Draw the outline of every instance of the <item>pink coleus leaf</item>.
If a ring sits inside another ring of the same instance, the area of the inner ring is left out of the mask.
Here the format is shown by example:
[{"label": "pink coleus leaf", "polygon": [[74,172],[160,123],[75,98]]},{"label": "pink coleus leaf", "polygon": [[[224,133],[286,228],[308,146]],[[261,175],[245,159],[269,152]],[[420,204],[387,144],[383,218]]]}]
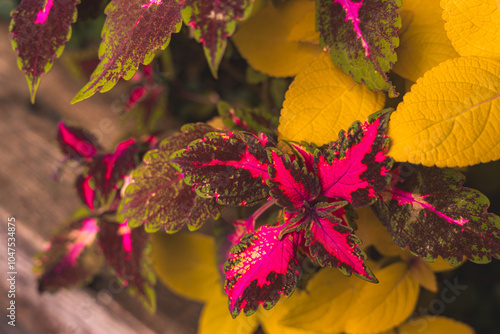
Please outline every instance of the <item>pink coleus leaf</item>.
[{"label": "pink coleus leaf", "polygon": [[226,280],[225,285],[225,291],[228,295],[230,312],[234,318],[242,311],[247,315],[253,314],[261,304],[266,309],[272,308],[282,295],[287,296],[291,295],[296,288],[299,278],[299,264],[296,256],[301,237],[299,233],[289,233],[280,240],[279,235],[283,226],[270,226],[264,225],[255,231],[244,236],[231,250],[230,256],[225,265]]},{"label": "pink coleus leaf", "polygon": [[309,253],[316,262],[322,266],[328,266],[340,269],[344,274],[349,276],[353,273],[362,278],[372,282],[378,282],[373,274],[365,263],[366,256],[359,247],[360,241],[354,234],[347,222],[343,221],[344,209],[340,209],[328,210],[331,204],[323,205],[318,204],[315,208],[315,213],[311,215],[312,220],[305,233],[305,246],[309,248]]},{"label": "pink coleus leaf", "polygon": [[269,168],[269,174],[270,178],[267,182],[271,189],[271,195],[277,200],[279,205],[285,207],[288,211],[301,209],[303,206],[316,199],[320,192],[319,180],[316,176],[308,171],[306,167],[300,167],[297,160],[291,161],[291,157],[276,150],[272,150],[269,154],[271,165]]},{"label": "pink coleus leaf", "polygon": [[183,19],[186,25],[192,27],[195,39],[199,42],[203,44],[205,55],[213,75],[217,78],[217,71],[226,47],[227,40],[235,31],[237,22],[246,19],[249,15],[253,6],[253,0],[218,0],[214,1],[192,0],[178,0],[183,8],[182,13]]},{"label": "pink coleus leaf", "polygon": [[110,210],[116,210],[116,205],[115,200],[120,188],[124,184],[124,179],[131,170],[137,165],[139,150],[137,145],[135,139],[129,139],[119,144],[114,153],[108,154],[97,154],[88,164],[87,176],[91,176],[92,180],[95,185],[95,200],[104,208]]},{"label": "pink coleus leaf", "polygon": [[268,162],[266,148],[274,146],[274,141],[265,135],[256,136],[250,133],[234,131],[236,132],[216,132],[207,134],[203,138],[191,143],[187,149],[176,152],[171,159],[172,164],[185,175],[185,181],[195,189],[202,197],[215,198],[220,205],[252,205],[268,198],[269,188],[265,182],[268,178]]},{"label": "pink coleus leaf", "polygon": [[203,137],[206,133],[216,131],[212,126],[201,123],[183,126],[182,133],[170,137],[162,141],[157,149],[149,151],[143,158],[144,163],[135,169],[126,188],[118,210],[118,216],[120,220],[128,220],[129,225],[135,227],[144,224],[147,231],[151,232],[156,231],[163,226],[167,232],[174,232],[186,225],[192,230],[199,228],[209,218],[222,212],[224,206],[218,205],[214,199],[206,199],[199,196],[183,181],[184,175],[176,170],[169,162],[170,155],[177,150],[185,148],[193,141]]},{"label": "pink coleus leaf", "polygon": [[89,175],[87,176],[79,175],[75,182],[75,186],[78,195],[81,200],[89,209],[93,211],[95,207],[94,203],[95,197],[95,191],[91,185],[91,176]]},{"label": "pink coleus leaf", "polygon": [[411,252],[432,262],[440,256],[452,265],[458,265],[466,258],[477,263],[491,262],[491,258],[500,258],[500,217],[487,211],[490,202],[483,194],[476,190],[463,187],[464,176],[455,170],[404,164],[394,170],[395,177],[388,188],[380,194],[380,199],[372,207],[380,219],[388,229],[396,243],[403,248],[408,247]]},{"label": "pink coleus leaf", "polygon": [[67,159],[72,159],[76,160],[85,159],[90,159],[102,149],[97,140],[91,133],[82,128],[67,125],[62,122],[58,124],[57,140],[61,150]]},{"label": "pink coleus leaf", "polygon": [[145,232],[144,229],[131,229],[126,222],[120,223],[109,221],[102,219],[100,223],[100,229],[98,237],[98,241],[106,260],[107,265],[111,268],[113,273],[118,279],[119,284],[127,288],[130,293],[145,305],[147,309],[154,311],[156,307],[156,302],[154,290],[155,278],[151,256],[151,235]]},{"label": "pink coleus leaf", "polygon": [[96,247],[95,242],[99,228],[97,218],[83,218],[75,221],[66,226],[59,231],[51,238],[49,247],[45,250],[37,254],[34,259],[34,270],[37,277],[40,291],[55,291],[61,287],[80,286],[90,281],[100,269],[103,263],[102,256],[99,247]]},{"label": "pink coleus leaf", "polygon": [[40,83],[40,79],[42,75],[50,70],[55,59],[61,55],[64,49],[64,45],[69,39],[71,35],[71,23],[75,22],[76,18],[76,6],[81,2],[78,0],[23,0],[19,6],[11,13],[12,19],[9,30],[13,33],[12,47],[18,54],[18,64],[20,68],[25,74],[29,87],[32,103],[34,103],[36,92]]},{"label": "pink coleus leaf", "polygon": [[320,40],[323,46],[329,50],[333,63],[339,66],[347,74],[351,74],[355,81],[359,83],[364,82],[369,89],[389,91],[389,97],[395,97],[397,94],[388,79],[387,73],[397,59],[395,48],[399,45],[398,30],[401,26],[401,21],[397,11],[401,4],[401,0],[317,0],[316,12],[317,28],[320,34]]},{"label": "pink coleus leaf", "polygon": [[348,201],[356,208],[372,204],[377,198],[377,193],[385,189],[390,181],[390,170],[393,162],[392,158],[385,155],[389,144],[389,139],[385,134],[390,116],[391,110],[385,109],[370,116],[368,120],[363,123],[357,122],[353,123],[347,132],[343,131],[339,134],[339,140],[331,143],[327,149],[321,154],[316,154],[317,171],[322,190],[321,196],[344,199]]},{"label": "pink coleus leaf", "polygon": [[72,103],[85,99],[100,91],[105,92],[111,89],[122,77],[126,80],[132,79],[140,64],[149,64],[153,59],[156,51],[165,49],[169,43],[171,34],[179,31],[181,24],[181,6],[174,0],[112,0],[105,10],[107,17],[102,34],[103,39],[99,51],[100,63],[93,73],[87,85],[73,98]]}]

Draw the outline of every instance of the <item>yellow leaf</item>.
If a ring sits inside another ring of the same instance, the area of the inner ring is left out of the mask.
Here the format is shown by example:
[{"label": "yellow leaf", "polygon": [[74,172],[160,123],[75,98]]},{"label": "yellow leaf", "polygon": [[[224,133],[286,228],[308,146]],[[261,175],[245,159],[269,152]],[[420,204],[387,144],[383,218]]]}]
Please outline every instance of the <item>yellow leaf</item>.
[{"label": "yellow leaf", "polygon": [[303,18],[292,28],[287,38],[288,41],[293,42],[303,42],[318,45],[320,44],[319,39],[319,32],[316,31],[315,26],[315,11],[311,11],[304,14]]},{"label": "yellow leaf", "polygon": [[[308,42],[317,38],[317,34],[314,30],[314,21],[307,18],[315,14],[315,2],[306,0],[291,0],[276,8],[271,5],[261,10],[242,24],[232,38],[239,51],[253,68],[268,75],[280,77],[294,76],[315,57],[322,52],[321,46]],[[303,31],[311,34],[311,36],[298,35],[297,25],[301,26]],[[292,39],[304,40],[306,42],[297,42]],[[311,24],[311,27],[306,27],[305,24]],[[296,31],[291,36],[292,31]]]},{"label": "yellow leaf", "polygon": [[380,92],[376,93],[370,90],[364,85],[358,84],[349,76],[333,65],[328,54],[324,53],[319,56],[297,75],[286,94],[279,122],[280,139],[294,141],[306,141],[321,145],[337,140],[340,129],[347,130],[352,123],[357,120],[363,121],[371,114],[383,108],[385,100],[384,94]]},{"label": "yellow leaf", "polygon": [[398,256],[404,251],[396,244],[395,244],[386,228],[383,225],[370,207],[364,207],[366,208],[357,209],[358,218],[356,221],[358,228],[354,233],[363,241],[362,247],[365,248],[369,246],[374,246],[378,252],[385,256]]},{"label": "yellow leaf", "polygon": [[281,323],[283,319],[289,311],[293,309],[297,306],[297,302],[296,293],[288,298],[281,298],[279,302],[270,310],[260,309],[258,311],[258,315],[261,325],[263,329],[266,334],[314,334],[313,332],[285,326]]},{"label": "yellow leaf", "polygon": [[407,264],[399,262],[388,266],[374,273],[380,282],[378,284],[374,284],[364,281],[358,286],[358,296],[355,303],[350,306],[349,312],[350,316],[345,328],[345,333],[378,333],[389,329],[402,323],[413,311],[416,304],[419,292],[419,285],[411,273]]},{"label": "yellow leaf", "polygon": [[[152,240],[153,246],[152,258],[154,263],[155,270],[160,280],[177,293],[186,297],[200,301],[208,301],[213,297],[214,291],[219,291],[222,295],[222,287],[216,265],[214,247],[215,247],[213,238],[196,233],[182,233],[170,235],[162,233],[155,233]],[[227,296],[225,303],[227,315],[231,317],[227,308]]]},{"label": "yellow leaf", "polygon": [[403,27],[400,31],[400,45],[396,50],[398,58],[398,62],[394,65],[393,70],[402,77],[415,81],[427,71],[441,63],[451,58],[459,57],[446,34],[444,27],[445,22],[442,18],[442,10],[437,0],[414,0],[412,1],[404,1],[400,11]]},{"label": "yellow leaf", "polygon": [[462,334],[474,334],[475,332],[471,327],[463,323],[450,319],[444,317],[432,316],[420,316],[422,317],[417,317],[410,320],[406,323],[399,327],[398,333],[405,334],[441,334],[445,333]]},{"label": "yellow leaf", "polygon": [[285,317],[282,322],[285,325],[304,330],[309,332],[338,333],[344,330],[346,321],[353,315],[348,312],[349,306],[354,302],[357,295],[356,286],[364,281],[353,277],[347,277],[341,273],[338,269],[322,268],[309,282],[305,291],[296,291],[294,295],[296,305]]},{"label": "yellow leaf", "polygon": [[388,133],[392,144],[389,153],[396,161],[406,161],[427,166],[437,165],[439,167],[461,167],[500,159],[500,62],[491,59],[475,57],[462,57],[449,60],[430,70],[412,86],[411,92],[406,94],[403,101],[391,117]]},{"label": "yellow leaf", "polygon": [[494,58],[500,61],[500,4],[498,0],[469,0],[465,1],[447,0],[441,0],[441,6],[443,9],[443,18],[446,22],[444,27],[454,47],[461,56],[477,56]]},{"label": "yellow leaf", "polygon": [[423,287],[428,290],[432,292],[437,292],[438,288],[437,283],[436,276],[428,265],[428,263],[419,257],[411,256],[408,260],[410,267],[411,273],[418,283]]},{"label": "yellow leaf", "polygon": [[[427,264],[432,271],[435,272],[442,272],[456,269],[458,267],[456,266],[454,267],[449,264],[450,263],[444,260],[440,257],[438,257],[435,262],[428,262]],[[464,262],[466,260],[465,256],[464,258]]]},{"label": "yellow leaf", "polygon": [[236,334],[251,334],[255,332],[259,323],[257,315],[248,316],[241,315],[234,319],[232,317],[228,309],[228,297],[222,291],[222,286],[220,283],[217,289],[211,288],[211,297],[205,305],[200,316],[198,334]]}]

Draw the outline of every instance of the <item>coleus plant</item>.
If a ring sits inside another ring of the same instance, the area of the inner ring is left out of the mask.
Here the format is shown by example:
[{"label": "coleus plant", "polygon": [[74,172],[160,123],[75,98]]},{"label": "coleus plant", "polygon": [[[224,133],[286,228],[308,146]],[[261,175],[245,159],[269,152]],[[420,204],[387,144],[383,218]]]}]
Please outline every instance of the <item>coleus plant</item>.
[{"label": "coleus plant", "polygon": [[[495,38],[500,35],[499,20],[488,20],[488,36],[475,36],[473,16],[480,2],[370,0],[264,1],[112,0],[107,7],[98,64],[87,85],[74,97],[73,103],[111,89],[120,78],[133,79],[141,63],[146,85],[135,86],[126,102],[126,111],[142,103],[148,117],[164,91],[155,78],[151,64],[156,53],[167,48],[172,35],[179,32],[183,21],[203,48],[211,74],[216,78],[230,39],[252,68],[271,76],[296,76],[286,95],[278,123],[266,108],[238,108],[223,102],[217,105],[222,122],[216,126],[200,123],[185,125],[180,132],[157,142],[157,136],[131,138],[119,144],[114,153],[106,153],[84,129],[59,123],[58,140],[66,161],[75,161],[83,170],[74,184],[84,206],[51,240],[51,246],[36,257],[36,270],[42,291],[81,284],[91,279],[105,260],[119,280],[150,309],[155,309],[150,233],[163,229],[172,234],[185,226],[193,231],[212,218],[229,229],[217,236],[220,268],[231,315],[258,313],[260,304],[267,310],[305,285],[314,293],[318,279],[331,274],[324,268],[311,279],[302,274],[305,263],[312,262],[314,266],[338,268],[346,277],[354,274],[372,286],[387,284],[389,273],[414,272],[406,282],[414,287],[416,271],[441,258],[455,266],[466,260],[482,264],[500,257],[500,217],[488,212],[489,201],[482,193],[463,186],[464,178],[455,168],[500,159],[497,111],[500,94],[500,55]],[[27,76],[32,102],[42,76],[62,52],[79,10],[92,1],[24,0],[12,13],[13,48],[19,54],[18,63]],[[359,236],[365,222],[356,217],[363,207],[373,211],[396,244],[406,251],[395,264],[373,261]],[[395,76],[390,70],[411,81],[417,81],[394,112],[385,108],[385,93],[392,98],[405,91],[403,85],[394,87],[389,78]],[[397,322],[362,329],[367,332],[379,332],[399,326],[411,313],[403,313]],[[485,17],[498,15],[495,0],[481,2]],[[367,286],[334,278],[342,287],[368,293]],[[352,319],[331,332],[360,332]],[[238,217],[225,225],[225,213],[239,206]],[[312,332],[317,330],[293,322],[290,315],[283,323]],[[417,301],[418,289],[414,288],[410,299]]]}]

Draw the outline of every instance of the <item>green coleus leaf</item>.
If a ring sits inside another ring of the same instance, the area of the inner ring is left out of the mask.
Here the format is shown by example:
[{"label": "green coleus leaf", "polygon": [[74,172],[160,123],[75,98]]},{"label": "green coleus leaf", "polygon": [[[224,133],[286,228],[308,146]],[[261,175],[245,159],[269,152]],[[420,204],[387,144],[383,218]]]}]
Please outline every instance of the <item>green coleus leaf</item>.
[{"label": "green coleus leaf", "polygon": [[181,6],[174,0],[112,0],[105,10],[107,17],[102,33],[102,40],[99,50],[100,63],[91,76],[90,80],[73,99],[72,104],[85,99],[100,91],[105,92],[110,90],[122,77],[126,80],[131,79],[136,72],[140,63],[149,64],[153,59],[156,51],[165,49],[169,43],[171,34],[179,31],[181,26]]},{"label": "green coleus leaf", "polygon": [[183,6],[182,15],[185,24],[193,28],[195,40],[203,44],[205,54],[212,73],[216,78],[218,68],[227,44],[227,38],[231,36],[235,31],[237,22],[246,19],[249,15],[253,6],[253,0],[220,0],[214,1],[192,0],[179,0],[179,3]]},{"label": "green coleus leaf", "polygon": [[383,90],[388,91],[390,97],[398,96],[394,88],[388,80],[387,73],[397,59],[395,48],[399,45],[398,30],[401,26],[401,21],[397,11],[401,4],[401,0],[316,0],[316,20],[322,46],[329,50],[333,63],[341,68],[346,74],[350,74],[356,82],[366,84],[368,88],[375,90]]},{"label": "green coleus leaf", "polygon": [[274,146],[274,141],[264,134],[257,136],[250,133],[237,131],[228,133],[214,132],[208,134],[203,138],[193,142],[185,150],[181,150],[172,155],[171,162],[177,169],[185,175],[185,181],[194,188],[199,195],[208,198],[215,198],[218,203],[224,205],[252,205],[269,198],[269,187],[265,184],[268,177],[268,162],[266,148]]},{"label": "green coleus leaf", "polygon": [[12,45],[13,49],[18,53],[18,66],[25,74],[29,87],[32,103],[34,103],[36,92],[40,83],[40,79],[42,75],[50,70],[55,59],[61,55],[64,49],[64,44],[70,39],[71,33],[71,23],[75,22],[77,14],[76,7],[80,2],[80,0],[23,0],[19,6],[11,12],[12,20],[10,26],[10,30],[13,34]]},{"label": "green coleus leaf", "polygon": [[34,261],[34,272],[38,279],[39,291],[55,291],[60,288],[76,286],[81,286],[91,280],[99,271],[103,263],[102,253],[98,246],[95,242],[99,228],[98,219],[86,216],[79,218],[60,228],[51,238],[49,247],[35,256]]},{"label": "green coleus leaf", "polygon": [[217,104],[218,112],[222,119],[225,126],[231,130],[247,131],[255,134],[262,133],[273,135],[276,133],[278,124],[278,118],[265,108],[264,107],[254,108],[236,108],[226,102],[222,101]]},{"label": "green coleus leaf", "polygon": [[187,224],[191,230],[198,229],[210,216],[216,216],[225,208],[216,203],[215,199],[206,199],[199,196],[183,181],[184,175],[170,165],[169,160],[172,153],[187,146],[194,140],[201,138],[208,132],[216,131],[215,129],[202,123],[183,126],[182,133],[170,137],[162,141],[157,149],[148,152],[144,157],[144,164],[135,169],[131,176],[129,183],[123,192],[123,196],[118,211],[118,218],[123,221],[127,220],[129,225],[135,227],[144,224],[147,231],[151,232],[156,231],[163,226],[168,233],[177,231]]},{"label": "green coleus leaf", "polygon": [[118,279],[119,284],[127,288],[130,294],[143,303],[148,310],[154,312],[156,308],[156,301],[154,287],[156,281],[151,256],[151,234],[146,233],[144,229],[131,229],[126,222],[120,223],[109,221],[102,219],[100,222],[100,228],[98,239],[107,264]]},{"label": "green coleus leaf", "polygon": [[442,169],[434,167],[426,167],[407,164],[403,170],[401,166],[392,172],[396,175],[388,188],[380,194],[380,199],[372,207],[380,219],[388,229],[396,243],[403,248],[408,247],[411,252],[432,263],[439,255],[452,265],[457,265],[463,261],[465,257],[476,263],[485,263],[491,261],[491,258],[500,258],[500,217],[486,211],[490,203],[483,194],[476,190],[463,187],[464,176],[453,169]]}]

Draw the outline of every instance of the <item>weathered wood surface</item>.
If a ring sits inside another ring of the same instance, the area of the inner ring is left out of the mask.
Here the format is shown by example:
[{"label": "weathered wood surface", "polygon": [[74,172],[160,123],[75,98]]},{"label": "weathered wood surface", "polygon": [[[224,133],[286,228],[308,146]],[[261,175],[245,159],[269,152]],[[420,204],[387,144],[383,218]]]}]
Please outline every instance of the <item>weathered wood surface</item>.
[{"label": "weathered wood surface", "polygon": [[[66,169],[60,182],[52,182],[51,177],[58,167],[62,157],[55,143],[56,126],[59,121],[64,120],[94,130],[105,147],[111,149],[122,135],[119,117],[110,107],[118,93],[101,94],[75,105],[68,103],[84,83],[74,81],[57,62],[51,71],[43,77],[34,106],[29,103],[29,94],[24,76],[18,69],[15,55],[11,48],[6,23],[0,25],[0,269],[0,317],[0,333],[46,334],[81,333],[97,334],[104,333],[172,333],[179,334],[195,333],[201,305],[189,302],[174,295],[162,286],[158,287],[158,311],[156,315],[150,315],[134,300],[114,285],[112,279],[104,274],[100,276],[91,287],[79,290],[66,290],[53,294],[37,292],[36,279],[32,272],[31,257],[43,247],[53,228],[63,221],[80,205],[72,186],[76,170]],[[7,217],[16,217],[16,328],[9,326],[6,319],[7,293]]]}]

